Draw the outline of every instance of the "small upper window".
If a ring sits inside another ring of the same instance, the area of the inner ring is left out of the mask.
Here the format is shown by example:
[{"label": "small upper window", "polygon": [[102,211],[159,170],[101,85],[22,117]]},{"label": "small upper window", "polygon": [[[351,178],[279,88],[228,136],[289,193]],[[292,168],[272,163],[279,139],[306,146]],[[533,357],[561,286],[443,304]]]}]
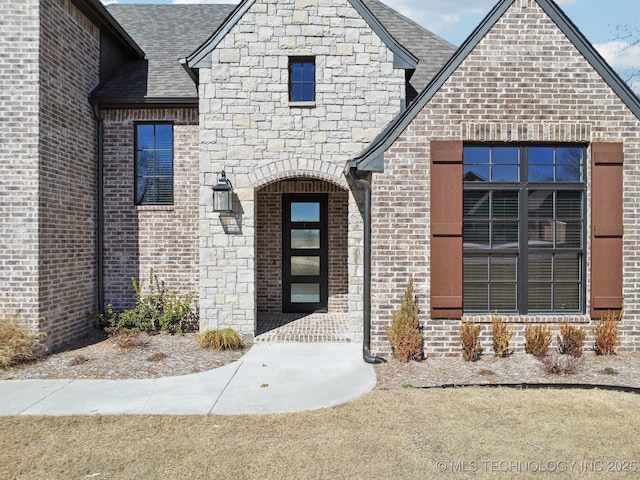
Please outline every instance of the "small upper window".
[{"label": "small upper window", "polygon": [[165,123],[140,123],[136,125],[135,152],[135,204],[140,205],[169,205],[173,203],[173,125]]},{"label": "small upper window", "polygon": [[289,60],[289,98],[290,102],[311,102],[315,101],[315,59],[312,57],[291,57]]}]

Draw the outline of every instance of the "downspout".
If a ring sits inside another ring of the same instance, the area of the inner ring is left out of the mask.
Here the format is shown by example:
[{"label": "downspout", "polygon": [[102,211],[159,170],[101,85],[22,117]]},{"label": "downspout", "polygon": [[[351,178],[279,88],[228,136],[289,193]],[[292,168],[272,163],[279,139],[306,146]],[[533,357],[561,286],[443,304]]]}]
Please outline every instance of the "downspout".
[{"label": "downspout", "polygon": [[364,210],[363,214],[364,226],[364,266],[363,273],[364,277],[363,282],[363,337],[363,359],[368,363],[377,364],[387,362],[384,358],[371,355],[371,184],[365,179],[358,177],[356,167],[349,168],[349,178],[361,187],[364,193]]},{"label": "downspout", "polygon": [[103,169],[104,165],[103,151],[104,129],[104,124],[98,103],[93,103],[93,114],[97,124],[97,180],[96,229],[96,273],[97,295],[97,305],[99,313],[104,313],[104,213],[103,207],[104,193]]}]

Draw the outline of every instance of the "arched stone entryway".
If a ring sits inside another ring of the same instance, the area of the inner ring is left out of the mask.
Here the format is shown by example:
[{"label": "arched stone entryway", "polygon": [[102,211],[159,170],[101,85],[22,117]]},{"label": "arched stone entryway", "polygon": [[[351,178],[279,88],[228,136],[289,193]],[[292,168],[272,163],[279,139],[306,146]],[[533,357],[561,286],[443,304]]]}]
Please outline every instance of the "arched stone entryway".
[{"label": "arched stone entryway", "polygon": [[256,300],[257,314],[256,339],[310,341],[350,341],[348,330],[349,294],[348,244],[349,192],[340,186],[324,180],[305,177],[298,177],[274,181],[256,190]]}]

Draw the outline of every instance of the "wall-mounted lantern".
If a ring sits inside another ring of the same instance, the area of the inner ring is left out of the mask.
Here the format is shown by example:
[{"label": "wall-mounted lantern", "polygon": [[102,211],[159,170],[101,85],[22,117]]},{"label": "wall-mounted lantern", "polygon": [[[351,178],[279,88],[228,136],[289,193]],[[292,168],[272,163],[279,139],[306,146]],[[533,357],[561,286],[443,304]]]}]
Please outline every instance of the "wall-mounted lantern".
[{"label": "wall-mounted lantern", "polygon": [[220,177],[216,185],[212,187],[213,189],[213,208],[214,212],[227,213],[232,212],[232,185],[229,179],[227,179],[225,171],[224,170],[220,172]]}]

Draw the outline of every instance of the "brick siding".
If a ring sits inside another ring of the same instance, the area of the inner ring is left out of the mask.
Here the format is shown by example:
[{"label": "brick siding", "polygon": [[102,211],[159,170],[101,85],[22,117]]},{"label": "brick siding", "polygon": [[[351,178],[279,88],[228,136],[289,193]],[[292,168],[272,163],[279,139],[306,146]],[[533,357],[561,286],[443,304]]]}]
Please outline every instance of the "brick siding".
[{"label": "brick siding", "polygon": [[[38,278],[38,187],[39,89],[38,85],[39,27],[39,0],[17,0],[9,2],[0,2],[0,17],[2,25],[0,29],[0,42],[4,51],[0,58],[0,158],[0,318],[7,316],[15,317],[33,331],[37,330],[39,317]],[[8,44],[14,48],[5,48]]]},{"label": "brick siding", "polygon": [[[384,330],[400,303],[409,273],[414,275],[421,322],[424,327],[425,350],[428,355],[459,355],[459,321],[442,321],[429,319],[429,140],[513,142],[582,142],[587,144],[593,141],[624,142],[624,223],[624,282],[625,314],[621,327],[623,349],[640,350],[640,307],[639,268],[634,254],[640,244],[640,220],[638,216],[640,145],[638,134],[640,123],[591,66],[533,0],[516,0],[513,5],[452,75],[390,149],[385,158],[385,177],[403,180],[395,184],[374,181],[373,210],[373,310],[372,347],[375,352],[386,355],[390,352]],[[593,326],[588,316],[533,315],[508,318],[517,328],[514,344],[522,349],[524,328],[527,323],[571,321],[591,331]],[[490,315],[474,317],[476,321],[489,325]],[[482,340],[486,352],[492,349],[487,335]],[[590,159],[586,159],[587,179],[590,179]],[[589,263],[589,242],[587,238],[587,259]]]},{"label": "brick siding", "polygon": [[329,295],[328,312],[348,312],[348,271],[347,267],[348,253],[348,192],[335,185],[325,182],[309,180],[301,181],[286,181],[270,184],[257,192],[256,235],[257,250],[256,285],[258,313],[282,313],[282,193],[328,193],[329,239]]},{"label": "brick siding", "polygon": [[[117,310],[131,308],[135,301],[131,278],[147,281],[151,267],[159,280],[165,281],[166,289],[184,294],[192,292],[197,294],[198,282],[198,113],[196,108],[170,109],[125,109],[104,111],[104,218],[105,301]],[[165,206],[136,206],[134,202],[134,146],[135,122],[155,122],[173,122],[174,158],[174,204]]]}]

